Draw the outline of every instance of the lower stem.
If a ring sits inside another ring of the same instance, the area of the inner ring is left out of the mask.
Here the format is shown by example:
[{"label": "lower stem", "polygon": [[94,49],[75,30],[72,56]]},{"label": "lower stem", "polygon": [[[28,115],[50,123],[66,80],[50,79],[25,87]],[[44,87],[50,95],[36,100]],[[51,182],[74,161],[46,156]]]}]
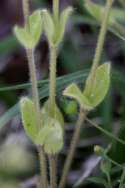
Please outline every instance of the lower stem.
[{"label": "lower stem", "polygon": [[79,140],[80,133],[81,129],[81,127],[84,121],[85,121],[86,114],[81,108],[78,120],[76,124],[76,128],[71,142],[70,149],[68,153],[68,155],[66,159],[65,166],[64,164],[63,172],[59,186],[59,188],[64,188],[66,183],[66,179],[72,163],[74,156],[76,147]]},{"label": "lower stem", "polygon": [[[40,109],[39,98],[37,84],[37,80],[35,64],[34,54],[34,50],[32,49],[27,49],[27,55],[29,68],[30,74],[30,78],[32,85],[32,96],[35,108],[36,116],[36,124],[38,131],[40,128],[40,122],[41,124],[40,115]],[[39,184],[40,188],[47,188],[47,181],[46,168],[46,164],[45,155],[43,150],[41,146],[38,151],[39,153],[41,172],[41,177],[40,182]]]},{"label": "lower stem", "polygon": [[[54,116],[55,116],[54,108],[55,108],[56,101],[55,97],[56,93],[56,72],[57,56],[57,48],[52,46],[50,48],[50,77],[49,94],[49,109],[50,117],[55,118]],[[56,161],[57,163],[56,156],[51,156],[51,157],[49,156],[50,173],[50,188],[55,188],[57,187],[56,172],[57,171],[56,166]]]},{"label": "lower stem", "polygon": [[57,163],[56,156],[49,156],[49,160],[50,170],[50,188],[57,188]]},{"label": "lower stem", "polygon": [[46,159],[43,148],[40,146],[38,150],[39,152],[40,165],[40,169],[41,177],[39,183],[40,181],[38,188],[47,188],[48,187],[47,176],[47,172]]}]

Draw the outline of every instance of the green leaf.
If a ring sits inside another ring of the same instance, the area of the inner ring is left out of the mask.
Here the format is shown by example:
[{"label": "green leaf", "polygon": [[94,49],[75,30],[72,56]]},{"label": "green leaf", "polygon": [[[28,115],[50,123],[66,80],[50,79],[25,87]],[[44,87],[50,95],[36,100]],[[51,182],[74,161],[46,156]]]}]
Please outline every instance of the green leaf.
[{"label": "green leaf", "polygon": [[24,27],[25,28],[23,28],[16,26],[14,28],[14,32],[17,38],[22,45],[26,48],[33,49],[37,44],[40,38],[42,31],[42,22],[41,15],[39,10],[35,11],[30,17],[29,15],[28,22]]},{"label": "green leaf", "polygon": [[[57,78],[57,93],[60,94],[64,89],[66,87],[70,84],[75,80],[75,82],[79,84],[80,83],[84,84],[89,72],[88,69],[83,70],[85,71],[78,71],[74,73],[71,73],[67,75]],[[124,74],[123,74],[118,70],[112,69],[111,79],[112,87],[116,89],[117,91],[121,93],[124,92],[125,88],[125,83]],[[18,103],[13,106],[5,113],[0,117],[0,130],[5,125],[14,117],[18,115],[19,115],[19,107]],[[39,91],[40,99],[44,99],[44,98],[48,97],[49,86],[48,81],[48,80],[43,80],[39,81]],[[23,84],[6,87],[2,87],[0,88],[0,92],[5,91],[15,90],[22,89],[27,89],[31,87],[31,83],[27,83]],[[109,133],[108,130],[107,132]]]},{"label": "green leaf", "polygon": [[22,45],[27,48],[32,48],[34,44],[33,41],[32,37],[30,35],[26,30],[25,28],[20,28],[22,27],[15,26],[14,28],[14,32],[17,38]]},{"label": "green leaf", "polygon": [[101,169],[104,174],[109,175],[111,170],[112,166],[111,162],[108,160],[102,160],[101,163]]},{"label": "green leaf", "polygon": [[[62,114],[60,110],[57,105],[56,103],[53,108],[54,114],[53,118],[52,116],[51,118],[52,118],[59,122],[63,129],[64,127],[64,119]],[[47,117],[51,116],[49,114],[49,101],[48,99],[45,103],[43,108],[42,109],[42,113],[44,113],[48,116]]]},{"label": "green leaf", "polygon": [[100,177],[96,177],[92,176],[94,177],[87,178],[87,181],[91,181],[90,182],[103,185],[105,188],[108,188],[109,187],[107,182],[105,181],[106,180]]},{"label": "green leaf", "polygon": [[110,64],[108,63],[104,63],[104,64],[98,67],[95,73],[94,78],[91,78],[91,74],[88,78],[86,82],[85,88],[83,93],[84,95],[87,99],[93,108],[94,108],[102,102],[108,91],[110,84]]},{"label": "green leaf", "polygon": [[21,99],[20,104],[21,114],[22,118],[22,122],[26,133],[33,142],[35,142],[35,140],[38,130],[37,131],[36,121],[35,110],[33,102],[27,97],[25,97]]},{"label": "green leaf", "polygon": [[[37,44],[41,36],[42,30],[42,26],[41,11],[39,10],[38,10],[34,11],[34,12],[29,18],[29,25],[30,33],[34,41],[34,46]],[[27,27],[28,29],[28,26]]]},{"label": "green leaf", "polygon": [[61,14],[60,16],[59,23],[59,28],[57,28],[58,35],[57,38],[58,42],[61,42],[63,38],[66,26],[67,22],[69,18],[69,17],[73,11],[73,8],[71,7],[67,7],[69,8],[64,9]]},{"label": "green leaf", "polygon": [[43,19],[45,32],[47,37],[50,44],[53,44],[54,40],[55,28],[54,22],[52,16],[48,11],[49,10],[43,9],[45,10],[42,10]]},{"label": "green leaf", "polygon": [[77,86],[77,85],[73,83],[74,84],[69,85],[63,92],[63,95],[73,98],[77,100],[80,106],[81,106],[85,109],[87,110],[91,110],[92,109],[92,105],[91,104],[88,100],[83,94]]},{"label": "green leaf", "polygon": [[43,146],[46,153],[51,155],[54,154],[58,153],[62,148],[63,146],[63,131],[61,126],[59,122],[54,119],[48,117],[47,119],[46,117],[46,121],[43,128],[40,131],[37,137],[36,142],[38,144]]}]

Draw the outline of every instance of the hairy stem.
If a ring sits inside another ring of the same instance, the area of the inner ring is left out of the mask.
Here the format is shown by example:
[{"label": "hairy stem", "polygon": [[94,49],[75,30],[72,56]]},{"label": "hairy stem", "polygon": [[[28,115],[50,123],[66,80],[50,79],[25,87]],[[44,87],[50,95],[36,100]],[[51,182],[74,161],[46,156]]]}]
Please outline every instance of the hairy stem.
[{"label": "hairy stem", "polygon": [[[50,77],[49,94],[49,104],[50,112],[50,116],[55,118],[54,106],[55,106],[56,101],[55,96],[56,98],[56,73],[57,57],[57,46],[51,46],[50,44]],[[49,156],[50,173],[50,188],[56,188],[57,186],[57,171],[56,162],[57,164],[56,156]],[[59,16],[59,0],[53,0],[53,13],[55,24],[59,23],[58,22]]]},{"label": "hairy stem", "polygon": [[[34,53],[34,49],[26,49],[26,50],[28,61],[29,70],[30,74],[30,78],[32,85],[32,96],[35,107],[36,117],[36,125],[39,131],[40,127],[40,122],[41,124],[40,115],[40,107],[38,91],[37,82],[36,70],[35,63]],[[39,147],[40,165],[41,163],[40,167],[41,173],[41,179],[42,185],[41,182],[39,187],[43,188],[47,188],[47,184],[46,167],[46,161],[43,149],[42,147]],[[27,21],[29,14],[29,0],[23,0],[23,7],[25,23],[27,23]]]},{"label": "hairy stem", "polygon": [[98,38],[96,50],[92,66],[91,72],[90,76],[91,74],[91,78],[93,78],[96,70],[100,62],[101,57],[104,44],[106,34],[108,26],[109,19],[111,7],[112,7],[113,0],[107,0],[106,7],[105,6],[105,11],[103,21],[101,25],[100,33]]},{"label": "hairy stem", "polygon": [[56,156],[51,156],[49,157],[50,169],[50,188],[57,188],[57,178],[56,180],[57,174],[57,163]]},{"label": "hairy stem", "polygon": [[[57,56],[57,48],[54,46],[50,46],[50,77],[49,94],[49,106],[50,116],[54,118],[56,117],[54,117],[55,115],[54,108],[56,101],[55,97],[56,95],[56,72]],[[57,172],[56,165],[56,161],[57,163],[55,156],[49,156],[50,173],[50,188],[56,188],[57,186],[57,177],[56,177],[57,175],[56,170]]]},{"label": "hairy stem", "polygon": [[30,12],[29,9],[30,11],[29,6],[29,0],[23,0],[23,10],[24,18],[24,22],[27,23],[27,20]]},{"label": "hairy stem", "polygon": [[66,179],[72,163],[76,147],[79,140],[79,137],[81,129],[82,126],[84,121],[85,121],[86,114],[81,108],[78,120],[75,127],[76,127],[71,143],[69,153],[68,151],[68,156],[67,156],[65,164],[63,169],[63,173],[60,181],[59,188],[64,188],[66,183]]},{"label": "hairy stem", "polygon": [[54,110],[53,110],[55,105],[56,99],[55,100],[56,92],[56,72],[57,56],[57,48],[55,47],[50,47],[50,77],[49,92],[49,101],[50,115],[53,116],[54,116]]},{"label": "hairy stem", "polygon": [[53,0],[53,13],[55,21],[56,23],[58,21],[59,13],[59,0]]}]

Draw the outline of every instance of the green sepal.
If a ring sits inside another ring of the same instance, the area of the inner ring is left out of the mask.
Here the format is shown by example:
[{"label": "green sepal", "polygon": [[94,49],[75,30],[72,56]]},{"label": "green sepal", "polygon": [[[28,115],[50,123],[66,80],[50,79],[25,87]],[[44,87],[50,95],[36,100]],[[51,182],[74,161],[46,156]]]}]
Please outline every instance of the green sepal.
[{"label": "green sepal", "polygon": [[20,106],[22,121],[24,128],[26,133],[33,142],[35,142],[36,137],[38,132],[36,125],[36,118],[34,104],[31,99],[27,98],[29,97],[25,97],[23,98],[22,98],[20,102]]},{"label": "green sepal", "polygon": [[19,41],[25,48],[32,49],[36,46],[40,38],[42,31],[42,25],[41,12],[40,10],[36,10],[32,15],[30,15],[27,22],[23,28],[18,26],[15,26],[14,29],[14,33]]},{"label": "green sepal", "polygon": [[48,118],[47,117],[46,122],[44,126],[40,131],[37,137],[36,142],[38,144],[43,146],[44,147],[44,151],[48,154],[52,155],[58,153],[59,153],[63,146],[63,130],[59,122],[54,119],[50,118]]},{"label": "green sepal", "polygon": [[93,77],[91,79],[91,75],[89,75],[88,79],[87,79],[85,87],[83,94],[88,100],[92,107],[94,108],[102,102],[108,91],[110,84],[110,64],[108,63],[103,63],[105,64],[101,65],[97,68],[95,73]]},{"label": "green sepal", "polygon": [[91,104],[86,97],[85,97],[76,84],[74,84],[74,83],[70,85],[64,90],[63,95],[67,96],[68,97],[76,99],[81,107],[84,109],[89,110],[93,109],[92,108]]}]

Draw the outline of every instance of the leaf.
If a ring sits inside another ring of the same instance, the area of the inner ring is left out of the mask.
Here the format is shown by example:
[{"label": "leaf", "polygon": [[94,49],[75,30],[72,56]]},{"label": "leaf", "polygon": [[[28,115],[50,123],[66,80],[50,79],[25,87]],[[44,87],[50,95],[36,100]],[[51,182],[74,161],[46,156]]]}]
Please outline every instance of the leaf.
[{"label": "leaf", "polygon": [[22,45],[26,48],[33,49],[37,44],[40,38],[42,31],[42,22],[41,15],[39,10],[35,11],[30,17],[29,15],[28,22],[24,27],[25,28],[23,28],[16,26],[14,28],[14,32],[17,38]]},{"label": "leaf", "polygon": [[95,73],[94,78],[91,78],[91,74],[88,78],[86,82],[85,88],[83,94],[87,99],[93,108],[94,108],[102,102],[108,91],[110,84],[110,64],[108,63],[106,63],[98,67]]},{"label": "leaf", "polygon": [[92,109],[92,106],[88,100],[83,94],[77,86],[77,85],[73,83],[74,84],[69,85],[63,92],[63,95],[73,98],[77,100],[80,106],[81,106],[85,109],[88,110]]},{"label": "leaf", "polygon": [[58,35],[57,36],[57,41],[58,43],[62,41],[64,34],[67,22],[69,18],[69,17],[73,11],[73,8],[71,7],[67,7],[69,8],[64,9],[61,14],[60,16],[59,23],[59,28],[57,28]]},{"label": "leaf", "polygon": [[[75,81],[75,83],[80,83],[84,84],[89,72],[88,69],[83,70],[85,71],[78,71],[74,73],[71,73],[67,75],[57,78],[57,92],[58,94],[62,92],[64,88],[68,86],[70,84]],[[125,84],[124,73],[123,75],[120,71],[113,69],[112,70],[111,78],[112,82],[112,87],[116,90],[121,93],[124,92],[125,88]],[[0,117],[0,129],[4,127],[3,126],[7,124],[11,119],[17,115],[19,115],[19,107],[18,103],[13,106]],[[39,81],[39,91],[40,99],[45,99],[43,98],[48,97],[49,86],[48,85],[48,80],[43,80]],[[31,87],[31,83],[25,83],[27,84],[23,84],[12,86],[12,90],[25,89],[27,89]],[[11,90],[11,86],[7,87],[4,87],[0,88],[0,91],[7,91]]]},{"label": "leaf", "polygon": [[51,13],[47,12],[49,11],[45,9],[43,10],[42,11],[43,19],[45,32],[47,37],[50,44],[53,44],[54,40],[55,28],[54,22],[52,17],[53,16],[49,14]]},{"label": "leaf", "polygon": [[[54,113],[54,117],[50,117],[52,118],[59,122],[63,129],[64,127],[64,119],[62,114],[60,110],[57,105],[56,103],[53,108]],[[43,108],[42,109],[42,113],[44,113],[48,116],[46,117],[50,116],[49,113],[49,100],[47,100],[44,104]]]},{"label": "leaf", "polygon": [[32,100],[31,100],[27,97],[25,97],[21,99],[20,104],[21,114],[22,118],[22,122],[26,133],[30,138],[34,143],[38,132],[36,124],[35,108],[33,103]]},{"label": "leaf", "polygon": [[107,175],[109,175],[111,170],[112,165],[110,161],[108,160],[102,160],[101,163],[101,168],[102,172],[106,174]]},{"label": "leaf", "polygon": [[41,11],[39,10],[38,10],[34,11],[34,12],[29,18],[29,25],[30,33],[34,41],[34,45],[36,45],[38,42],[40,38],[42,31],[42,26]]},{"label": "leaf", "polygon": [[19,41],[24,47],[28,48],[32,48],[34,45],[33,40],[30,35],[26,30],[25,28],[20,28],[22,27],[15,26],[14,29],[14,33]]},{"label": "leaf", "polygon": [[106,181],[104,181],[106,180],[100,177],[89,177],[91,178],[87,178],[87,180],[93,183],[100,184],[104,186],[106,188],[108,188],[109,187]]},{"label": "leaf", "polygon": [[52,155],[57,153],[62,149],[63,145],[63,131],[61,126],[59,122],[54,119],[47,117],[43,128],[40,131],[37,137],[36,142],[38,144],[43,146],[46,153]]}]

